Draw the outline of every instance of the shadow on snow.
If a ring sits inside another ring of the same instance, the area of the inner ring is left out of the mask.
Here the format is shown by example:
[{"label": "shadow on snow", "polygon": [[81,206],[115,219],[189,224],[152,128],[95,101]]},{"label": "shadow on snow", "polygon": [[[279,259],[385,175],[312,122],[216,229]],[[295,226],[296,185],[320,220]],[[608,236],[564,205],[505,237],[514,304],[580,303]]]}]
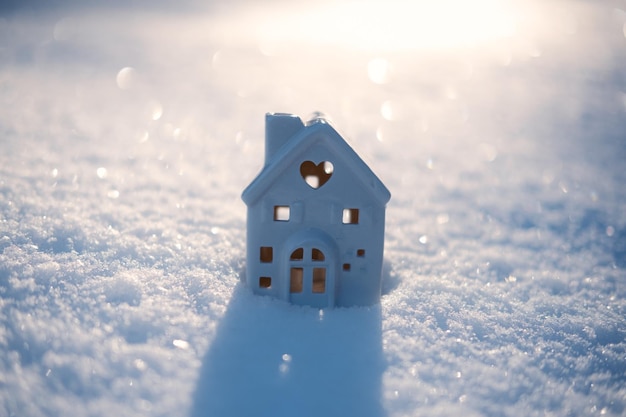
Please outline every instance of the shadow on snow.
[{"label": "shadow on snow", "polygon": [[219,326],[216,337],[204,358],[192,404],[190,417],[267,415],[276,416],[344,416],[349,415],[378,417],[384,415],[381,400],[381,381],[384,368],[381,337],[381,307],[319,310],[311,308],[293,306],[283,302],[253,295],[242,283],[235,290],[227,311]]}]

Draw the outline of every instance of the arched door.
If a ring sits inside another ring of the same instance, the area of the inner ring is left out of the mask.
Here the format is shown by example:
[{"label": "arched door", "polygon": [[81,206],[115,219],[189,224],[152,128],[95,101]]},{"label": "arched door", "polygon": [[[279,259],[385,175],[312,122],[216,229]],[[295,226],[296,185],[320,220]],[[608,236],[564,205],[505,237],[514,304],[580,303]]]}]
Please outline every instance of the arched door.
[{"label": "arched door", "polygon": [[312,244],[298,247],[291,251],[288,262],[289,267],[288,274],[288,283],[289,299],[293,304],[308,305],[319,308],[327,307],[334,303],[334,275],[332,255],[329,250],[324,250],[321,245]]}]

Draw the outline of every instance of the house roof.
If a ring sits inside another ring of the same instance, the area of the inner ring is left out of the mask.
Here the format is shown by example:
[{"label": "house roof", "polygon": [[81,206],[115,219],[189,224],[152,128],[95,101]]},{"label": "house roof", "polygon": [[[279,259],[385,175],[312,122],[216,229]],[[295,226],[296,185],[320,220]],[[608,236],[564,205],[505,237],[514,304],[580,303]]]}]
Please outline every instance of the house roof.
[{"label": "house roof", "polygon": [[380,204],[385,205],[389,200],[391,196],[390,192],[375,174],[350,146],[324,118],[316,118],[298,131],[276,151],[257,176],[242,193],[242,199],[248,205],[253,204],[269,190],[285,169],[304,157],[308,149],[321,142],[340,160],[351,169],[353,176]]}]

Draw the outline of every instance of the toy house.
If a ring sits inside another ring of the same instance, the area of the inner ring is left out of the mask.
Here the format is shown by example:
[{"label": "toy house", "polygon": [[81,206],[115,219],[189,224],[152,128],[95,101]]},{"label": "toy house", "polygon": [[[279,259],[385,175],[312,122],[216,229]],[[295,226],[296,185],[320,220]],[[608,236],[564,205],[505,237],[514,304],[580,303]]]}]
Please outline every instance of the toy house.
[{"label": "toy house", "polygon": [[243,192],[242,197],[247,206],[247,284],[255,294],[268,295],[297,304],[320,308],[336,306],[363,306],[377,303],[380,298],[384,239],[385,207],[390,198],[390,192],[364,162],[324,118],[318,117],[304,124],[298,116],[287,114],[266,114],[264,168]]}]

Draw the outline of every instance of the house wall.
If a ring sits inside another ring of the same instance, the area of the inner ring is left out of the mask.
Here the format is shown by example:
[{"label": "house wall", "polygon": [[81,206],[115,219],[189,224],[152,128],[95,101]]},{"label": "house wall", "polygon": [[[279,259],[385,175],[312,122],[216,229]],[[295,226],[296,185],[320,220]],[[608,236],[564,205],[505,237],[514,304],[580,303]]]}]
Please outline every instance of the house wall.
[{"label": "house wall", "polygon": [[[320,146],[310,150],[304,159],[315,161],[332,161],[334,168],[333,175],[327,183],[318,189],[311,188],[300,175],[300,160],[287,167],[282,175],[260,200],[248,207],[247,260],[247,283],[255,293],[270,295],[280,298],[287,298],[289,293],[285,264],[293,248],[284,246],[291,237],[305,230],[318,230],[330,237],[335,246],[335,263],[336,283],[335,302],[336,306],[367,305],[376,303],[380,296],[385,217],[385,208],[377,202],[360,181],[356,181],[348,166]],[[358,209],[358,224],[343,224],[343,209]],[[274,206],[289,206],[289,221],[274,220]],[[272,248],[271,262],[261,262],[261,247]],[[266,288],[260,285],[260,277],[271,278],[271,284]]]}]

